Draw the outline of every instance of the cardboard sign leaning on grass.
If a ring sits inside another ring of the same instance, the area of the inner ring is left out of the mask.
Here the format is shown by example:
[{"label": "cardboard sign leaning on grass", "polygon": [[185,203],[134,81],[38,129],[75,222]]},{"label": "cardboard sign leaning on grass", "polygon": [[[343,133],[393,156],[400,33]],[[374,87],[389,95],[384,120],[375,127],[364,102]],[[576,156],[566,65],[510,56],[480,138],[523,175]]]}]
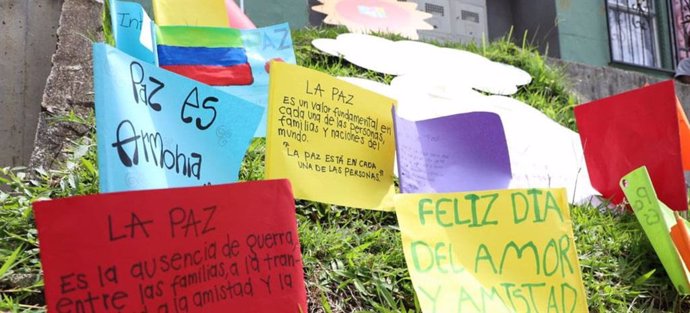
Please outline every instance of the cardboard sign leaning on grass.
[{"label": "cardboard sign leaning on grass", "polygon": [[686,268],[690,268],[690,231],[688,228],[687,221],[680,216],[678,212],[674,212],[676,223],[671,227],[670,234],[672,240],[677,251],[681,257]]},{"label": "cardboard sign leaning on grass", "polygon": [[360,208],[382,208],[393,187],[393,168],[395,144],[393,133],[392,108],[396,101],[317,71],[280,62],[272,62],[270,72],[268,123],[266,151],[266,178],[288,178],[292,182],[296,198]]},{"label": "cardboard sign leaning on grass", "polygon": [[682,159],[690,157],[690,150],[682,150],[690,148],[687,142],[687,130],[683,132],[683,127],[687,127],[677,102],[674,87],[674,82],[670,80],[574,107],[574,111],[591,183],[605,198],[609,198],[615,203],[620,203],[624,199],[617,182],[621,177],[641,166],[647,167],[660,199],[672,209],[678,211],[683,211],[688,209]]},{"label": "cardboard sign leaning on grass", "polygon": [[306,295],[293,199],[288,180],[277,180],[212,186],[105,194],[37,202],[33,204],[41,247],[41,261],[45,276],[46,304],[50,312],[260,312],[307,312]]},{"label": "cardboard sign leaning on grass", "polygon": [[152,2],[156,24],[163,26],[172,25],[206,26],[225,27],[230,26],[229,17],[225,0],[153,0]]},{"label": "cardboard sign leaning on grass", "polygon": [[681,259],[669,234],[671,228],[676,222],[673,211],[658,199],[650,177],[646,167],[643,166],[625,175],[620,181],[620,187],[624,193],[637,218],[644,230],[667,273],[679,294],[690,294],[690,285],[689,280],[690,274],[683,264]]},{"label": "cardboard sign leaning on grass", "polygon": [[[288,23],[283,23],[270,26],[253,29],[243,29],[241,32],[244,47],[247,51],[248,61],[250,65],[254,81],[252,85],[248,86],[232,86],[218,87],[222,90],[242,98],[266,108],[268,101],[269,77],[269,64],[274,60],[296,65],[296,58],[290,29]],[[255,137],[266,137],[267,114],[266,110],[255,133]]]},{"label": "cardboard sign leaning on grass", "polygon": [[94,78],[100,188],[102,192],[149,189],[227,183],[237,180],[239,169],[247,148],[263,114],[263,108],[247,101],[216,89],[170,72],[127,55],[121,51],[101,43],[94,45]]},{"label": "cardboard sign leaning on grass", "polygon": [[[296,60],[289,25],[284,23],[255,29],[238,29],[226,27],[164,26],[157,27],[157,43],[160,66],[182,75],[219,88],[219,89],[263,107],[267,107],[269,76],[268,72],[270,61],[275,60],[295,64]],[[264,115],[254,136],[261,137],[266,136],[266,115]]]},{"label": "cardboard sign leaning on grass", "polygon": [[112,34],[115,41],[115,46],[122,51],[145,62],[152,64],[157,64],[157,60],[155,50],[155,25],[140,3],[116,0],[109,2]]},{"label": "cardboard sign leaning on grass", "polygon": [[565,189],[516,189],[461,193],[433,194],[400,194],[395,196],[396,210],[401,232],[405,259],[422,308],[424,313],[467,312],[587,312],[587,302],[575,245]]},{"label": "cardboard sign leaning on grass", "polygon": [[200,26],[231,27],[245,29],[253,29],[255,26],[236,4],[234,0],[153,0],[153,8],[155,13],[156,21],[159,25],[181,25]]}]

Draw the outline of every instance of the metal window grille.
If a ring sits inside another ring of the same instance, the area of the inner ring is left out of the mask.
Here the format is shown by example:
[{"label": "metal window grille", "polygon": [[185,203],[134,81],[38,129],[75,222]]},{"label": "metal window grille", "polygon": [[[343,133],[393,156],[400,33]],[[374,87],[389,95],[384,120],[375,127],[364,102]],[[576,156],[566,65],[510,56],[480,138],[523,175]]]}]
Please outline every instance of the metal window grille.
[{"label": "metal window grille", "polygon": [[470,21],[475,23],[479,23],[479,15],[477,12],[473,12],[464,10],[461,10],[461,20],[466,21]]},{"label": "metal window grille", "polygon": [[655,5],[654,0],[607,0],[607,8],[609,32],[611,57],[613,61],[649,67],[657,68],[661,67],[661,63],[659,55],[659,47],[656,23],[657,14],[655,10]]},{"label": "metal window grille", "polygon": [[674,29],[675,41],[676,49],[676,61],[678,62],[683,59],[690,57],[690,0],[672,0],[674,24],[673,22]]},{"label": "metal window grille", "polygon": [[425,12],[435,14],[433,13],[440,15],[440,16],[444,16],[444,7],[439,5],[429,3],[425,3]]}]

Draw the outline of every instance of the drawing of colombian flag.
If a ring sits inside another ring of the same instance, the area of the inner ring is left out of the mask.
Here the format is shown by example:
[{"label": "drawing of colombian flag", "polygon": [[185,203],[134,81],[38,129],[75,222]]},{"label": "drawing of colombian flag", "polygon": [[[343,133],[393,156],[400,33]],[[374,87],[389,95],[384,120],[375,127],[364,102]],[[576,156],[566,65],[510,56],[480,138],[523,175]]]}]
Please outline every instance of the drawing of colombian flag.
[{"label": "drawing of colombian flag", "polygon": [[157,52],[160,67],[176,73],[196,80],[206,84],[216,86],[251,85],[254,79],[241,36],[241,30],[232,28],[220,27],[172,26],[159,26],[157,32]]}]

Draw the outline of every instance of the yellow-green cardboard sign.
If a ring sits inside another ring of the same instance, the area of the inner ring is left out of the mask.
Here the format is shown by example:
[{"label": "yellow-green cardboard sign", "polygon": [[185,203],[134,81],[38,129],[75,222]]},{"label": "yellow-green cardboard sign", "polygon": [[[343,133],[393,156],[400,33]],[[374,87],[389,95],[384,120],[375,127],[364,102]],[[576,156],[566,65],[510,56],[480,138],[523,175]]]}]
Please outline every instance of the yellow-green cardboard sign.
[{"label": "yellow-green cardboard sign", "polygon": [[690,285],[688,281],[688,272],[683,264],[681,259],[669,234],[671,228],[676,222],[673,211],[658,199],[645,165],[629,173],[621,179],[620,185],[638,220],[642,226],[654,249],[661,261],[672,282],[680,294],[690,294]]}]

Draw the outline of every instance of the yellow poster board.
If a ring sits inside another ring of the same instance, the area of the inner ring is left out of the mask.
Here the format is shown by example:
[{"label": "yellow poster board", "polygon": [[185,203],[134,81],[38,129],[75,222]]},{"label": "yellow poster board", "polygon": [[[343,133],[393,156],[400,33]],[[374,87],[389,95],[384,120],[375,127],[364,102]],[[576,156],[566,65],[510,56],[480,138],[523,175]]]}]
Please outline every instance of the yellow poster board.
[{"label": "yellow poster board", "polygon": [[272,62],[270,68],[269,97],[267,124],[266,165],[266,179],[287,178],[291,181],[296,198],[359,208],[376,209],[391,209],[393,184],[393,169],[395,145],[393,130],[392,109],[395,104],[394,100],[317,71],[280,62]]},{"label": "yellow poster board", "polygon": [[153,5],[155,21],[158,26],[178,25],[185,26],[229,27],[228,13],[225,4],[225,0],[153,0]]},{"label": "yellow poster board", "polygon": [[565,189],[523,189],[444,194],[400,194],[395,197],[396,209],[401,231],[405,257],[415,290],[423,311],[427,313],[464,312],[588,312],[584,288],[574,240]]}]

